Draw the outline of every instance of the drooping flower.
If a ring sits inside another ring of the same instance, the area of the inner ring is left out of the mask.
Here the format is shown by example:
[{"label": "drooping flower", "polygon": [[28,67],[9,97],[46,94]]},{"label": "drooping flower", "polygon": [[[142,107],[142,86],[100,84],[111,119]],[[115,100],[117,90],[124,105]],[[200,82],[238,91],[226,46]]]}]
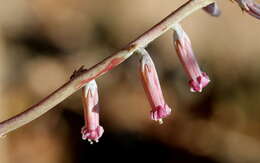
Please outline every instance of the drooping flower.
[{"label": "drooping flower", "polygon": [[260,4],[258,4],[253,0],[236,0],[236,1],[240,6],[243,11],[245,11],[252,16],[258,19],[260,19]]},{"label": "drooping flower", "polygon": [[91,141],[95,141],[98,142],[99,139],[102,135],[104,131],[103,127],[99,125],[99,107],[98,103],[99,99],[98,94],[97,85],[95,81],[96,80],[92,80],[82,88],[82,100],[84,111],[85,127],[84,125],[81,131],[82,135],[82,139],[84,140],[88,139],[88,141],[92,144],[93,142]]},{"label": "drooping flower", "polygon": [[205,11],[211,15],[211,16],[215,16],[216,17],[220,15],[221,13],[221,11],[218,6],[217,3],[213,2],[215,3],[212,3],[207,6],[203,8],[204,10]]},{"label": "drooping flower", "polygon": [[194,54],[190,40],[188,36],[179,24],[178,24],[173,27],[174,33],[174,37],[173,35],[175,47],[179,58],[187,74],[190,79],[189,83],[190,87],[190,90],[193,92],[201,92],[203,88],[207,86],[210,81],[209,78],[206,73],[201,71],[197,61]]},{"label": "drooping flower", "polygon": [[162,119],[166,117],[171,113],[171,109],[165,102],[162,92],[156,69],[152,60],[148,53],[145,49],[140,49],[139,52],[142,56],[141,60],[140,61],[140,68],[141,78],[144,89],[149,101],[150,105],[152,109],[150,113],[150,116],[152,120],[159,121],[160,124],[163,123]]}]

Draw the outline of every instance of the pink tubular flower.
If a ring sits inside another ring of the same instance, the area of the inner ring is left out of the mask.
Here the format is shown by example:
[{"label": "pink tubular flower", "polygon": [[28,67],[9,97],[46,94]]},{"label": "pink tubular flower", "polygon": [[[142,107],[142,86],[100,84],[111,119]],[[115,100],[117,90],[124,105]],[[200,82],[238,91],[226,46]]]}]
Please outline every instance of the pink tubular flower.
[{"label": "pink tubular flower", "polygon": [[253,0],[236,0],[236,1],[240,6],[243,11],[245,11],[252,16],[258,19],[260,19],[260,4],[258,4]]},{"label": "pink tubular flower", "polygon": [[181,62],[184,67],[186,72],[188,75],[190,79],[189,83],[192,92],[201,92],[203,88],[207,86],[210,81],[209,78],[206,73],[201,71],[196,59],[193,51],[192,48],[190,40],[188,36],[179,24],[178,24],[173,27],[174,33],[174,37],[175,47],[179,58]]},{"label": "pink tubular flower", "polygon": [[210,4],[202,9],[204,9],[204,11],[205,11],[211,15],[211,16],[215,16],[216,17],[220,15],[221,13],[221,12],[217,4],[218,3],[213,2],[215,3]]},{"label": "pink tubular flower", "polygon": [[141,60],[140,61],[141,63],[140,68],[141,78],[144,89],[147,96],[152,109],[150,113],[150,115],[151,119],[157,121],[161,124],[163,123],[162,118],[164,118],[168,116],[171,112],[171,108],[166,104],[163,96],[160,84],[156,70],[153,62],[147,51],[144,49],[140,49],[139,52],[142,56]]},{"label": "pink tubular flower", "polygon": [[103,127],[99,125],[99,117],[98,94],[97,85],[94,79],[87,84],[87,85],[82,88],[82,99],[84,111],[85,126],[83,127],[81,131],[82,135],[82,139],[84,140],[88,139],[88,141],[92,144],[93,142],[91,141],[95,141],[98,142],[99,139],[102,135],[104,131]]}]

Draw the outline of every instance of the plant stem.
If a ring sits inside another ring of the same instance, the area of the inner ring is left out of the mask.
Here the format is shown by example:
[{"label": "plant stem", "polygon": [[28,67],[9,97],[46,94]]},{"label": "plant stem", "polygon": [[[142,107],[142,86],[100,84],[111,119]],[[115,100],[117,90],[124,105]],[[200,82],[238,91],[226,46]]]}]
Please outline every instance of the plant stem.
[{"label": "plant stem", "polygon": [[25,111],[0,123],[0,136],[6,135],[8,133],[24,125],[37,118],[54,107],[61,102],[78,90],[83,87],[86,83],[104,74],[112,69],[124,61],[129,57],[137,50],[145,47],[151,42],[163,34],[167,31],[174,25],[182,20],[186,17],[191,14],[195,11],[204,7],[214,2],[214,0],[190,0],[169,15],[160,22],[154,26],[135,40],[128,44],[127,46],[116,53],[106,58],[102,61],[91,68],[83,72],[79,75],[71,79],[59,88],[36,104],[32,106]]}]

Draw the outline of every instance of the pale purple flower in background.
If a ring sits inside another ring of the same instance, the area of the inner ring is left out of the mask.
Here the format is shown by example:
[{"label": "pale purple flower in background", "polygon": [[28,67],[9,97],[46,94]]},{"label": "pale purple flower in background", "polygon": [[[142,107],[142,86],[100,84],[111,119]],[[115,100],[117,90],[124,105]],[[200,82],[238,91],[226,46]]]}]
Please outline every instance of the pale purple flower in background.
[{"label": "pale purple flower in background", "polygon": [[88,141],[92,144],[93,142],[91,141],[95,141],[98,142],[99,139],[102,135],[104,131],[103,127],[99,125],[99,107],[98,103],[99,99],[98,94],[97,85],[95,81],[96,80],[92,80],[82,88],[82,99],[84,111],[85,126],[83,127],[81,131],[82,135],[82,139],[84,140],[88,139]]},{"label": "pale purple flower in background", "polygon": [[189,84],[192,92],[201,92],[203,88],[207,86],[210,81],[209,78],[206,73],[201,71],[194,54],[189,37],[188,36],[179,24],[178,24],[173,27],[174,33],[174,37],[173,35],[175,47],[179,58],[187,74],[190,79]]},{"label": "pale purple flower in background", "polygon": [[243,11],[245,11],[252,16],[258,19],[260,19],[260,4],[258,4],[253,0],[236,0],[236,1],[240,6]]},{"label": "pale purple flower in background", "polygon": [[141,78],[144,89],[147,96],[152,109],[150,113],[150,116],[152,120],[159,121],[160,124],[163,123],[162,118],[166,117],[171,113],[171,109],[165,102],[162,92],[156,69],[152,60],[148,53],[145,49],[141,49],[140,48],[139,53],[141,53],[142,57],[140,61],[140,68]]},{"label": "pale purple flower in background", "polygon": [[205,11],[212,16],[215,16],[216,17],[220,15],[221,13],[221,11],[218,6],[217,3],[213,3],[203,8],[204,10]]}]

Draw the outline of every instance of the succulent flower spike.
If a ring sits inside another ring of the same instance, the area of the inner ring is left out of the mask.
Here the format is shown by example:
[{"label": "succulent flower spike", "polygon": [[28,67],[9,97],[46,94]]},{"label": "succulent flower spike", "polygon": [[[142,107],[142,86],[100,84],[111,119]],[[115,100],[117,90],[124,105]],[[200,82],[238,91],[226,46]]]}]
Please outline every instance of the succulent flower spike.
[{"label": "succulent flower spike", "polygon": [[82,99],[84,111],[85,126],[83,127],[81,131],[82,135],[82,139],[84,140],[88,139],[88,140],[91,144],[93,143],[92,141],[98,142],[99,139],[102,135],[104,131],[103,127],[99,125],[99,115],[98,94],[97,85],[94,79],[87,84],[87,85],[82,88]]},{"label": "succulent flower spike", "polygon": [[144,89],[147,96],[152,109],[150,113],[150,115],[151,119],[157,121],[161,124],[163,123],[162,119],[166,117],[171,113],[171,109],[165,102],[162,92],[160,84],[156,70],[153,62],[147,51],[144,49],[140,49],[139,52],[142,56],[141,60],[140,61],[140,68],[141,78]]},{"label": "succulent flower spike", "polygon": [[181,62],[184,67],[186,72],[188,75],[190,79],[189,83],[192,92],[201,92],[203,88],[207,86],[210,81],[209,78],[206,73],[201,71],[194,54],[189,37],[188,36],[179,24],[178,24],[173,27],[174,33],[174,37],[173,35],[176,50],[179,58]]},{"label": "succulent flower spike", "polygon": [[236,1],[240,6],[243,11],[245,11],[252,16],[258,19],[260,19],[260,4],[258,4],[253,0],[236,0]]},{"label": "succulent flower spike", "polygon": [[204,9],[204,11],[205,11],[212,16],[218,17],[221,13],[221,11],[218,6],[217,3],[213,2],[215,3],[210,4],[202,9]]}]

